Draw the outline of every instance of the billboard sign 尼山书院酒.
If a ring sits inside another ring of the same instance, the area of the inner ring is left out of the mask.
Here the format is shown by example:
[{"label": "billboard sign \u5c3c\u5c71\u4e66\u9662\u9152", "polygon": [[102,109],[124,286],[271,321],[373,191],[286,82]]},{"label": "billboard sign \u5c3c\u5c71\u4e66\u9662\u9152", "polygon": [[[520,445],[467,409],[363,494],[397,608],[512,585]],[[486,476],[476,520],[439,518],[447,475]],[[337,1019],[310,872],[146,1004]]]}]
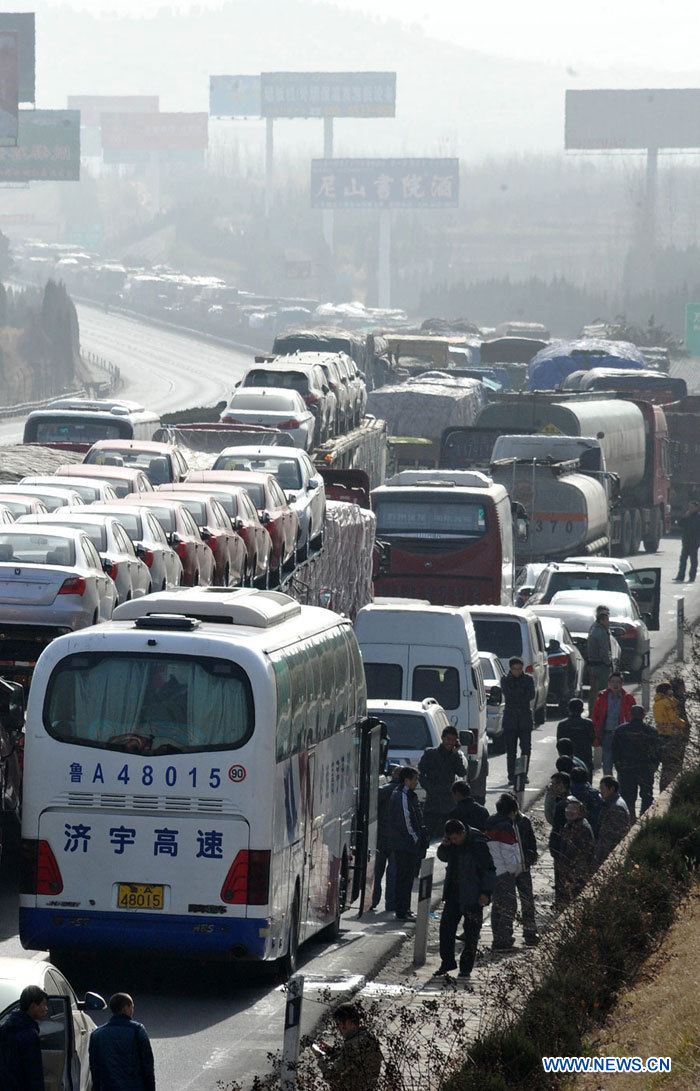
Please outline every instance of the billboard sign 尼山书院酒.
[{"label": "billboard sign \u5c3c\u5c71\u4e66\u9662\u9152", "polygon": [[210,117],[261,117],[261,75],[220,75],[210,77]]},{"label": "billboard sign \u5c3c\u5c71\u4e66\u9662\u9152", "polygon": [[457,158],[408,158],[404,159],[329,159],[311,160],[311,204],[314,209],[392,209],[453,208],[459,205],[459,162]]},{"label": "billboard sign \u5c3c\u5c71\u4e66\u9662\u9152", "polygon": [[67,108],[79,110],[81,114],[81,127],[98,127],[100,123],[100,116],[105,113],[159,113],[159,95],[87,95],[79,94],[67,96]]},{"label": "billboard sign \u5c3c\u5c71\u4e66\u9662\u9152", "polygon": [[696,358],[700,358],[700,303],[687,303],[685,310],[685,347],[692,357]]},{"label": "billboard sign \u5c3c\u5c71\u4e66\u9662\u9152", "polygon": [[35,102],[35,13],[10,13],[0,12],[0,32],[5,31],[16,32],[18,37],[17,45],[18,63],[18,101],[31,103]]},{"label": "billboard sign \u5c3c\u5c71\u4e66\u9662\u9152", "polygon": [[261,116],[274,118],[351,117],[395,117],[396,72],[263,72],[261,76]]},{"label": "billboard sign \u5c3c\u5c71\u4e66\u9662\u9152", "polygon": [[80,177],[80,111],[42,110],[19,110],[18,142],[16,147],[0,147],[0,182],[55,181],[77,181]]},{"label": "billboard sign \u5c3c\u5c71\u4e66\u9662\u9152", "polygon": [[192,113],[174,112],[148,113],[102,113],[101,118],[102,150],[129,152],[146,151],[202,150],[208,147],[208,114],[201,112]]},{"label": "billboard sign \u5c3c\u5c71\u4e66\u9662\u9152", "polygon": [[669,148],[700,148],[700,89],[676,89],[592,90],[567,90],[565,102],[565,149],[586,150]]},{"label": "billboard sign \u5c3c\u5c71\u4e66\u9662\u9152", "polygon": [[18,35],[16,31],[0,30],[0,147],[16,146],[18,138]]}]

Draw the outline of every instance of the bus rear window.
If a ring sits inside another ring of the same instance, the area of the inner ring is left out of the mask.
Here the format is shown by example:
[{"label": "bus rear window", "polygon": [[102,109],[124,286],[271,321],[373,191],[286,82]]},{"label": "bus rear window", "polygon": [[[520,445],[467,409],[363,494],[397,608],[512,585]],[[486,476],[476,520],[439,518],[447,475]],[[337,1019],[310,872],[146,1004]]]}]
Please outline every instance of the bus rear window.
[{"label": "bus rear window", "polygon": [[434,698],[445,709],[455,709],[459,707],[460,701],[460,693],[459,674],[456,668],[430,665],[415,667],[413,674],[412,701],[422,701],[427,698]]},{"label": "bus rear window", "polygon": [[43,720],[47,732],[58,741],[141,755],[171,754],[238,748],[248,741],[254,730],[254,706],[250,682],[242,668],[226,660],[200,657],[121,654],[80,653],[63,659],[51,674],[44,703]]},{"label": "bus rear window", "polygon": [[473,617],[473,621],[477,644],[480,651],[491,652],[500,658],[508,658],[521,655],[523,651],[521,626],[518,621],[510,620],[480,619]]},{"label": "bus rear window", "polygon": [[378,535],[396,533],[409,534],[413,532],[456,535],[473,537],[485,535],[487,527],[486,511],[482,504],[466,502],[462,503],[446,502],[442,499],[430,500],[389,500],[383,498],[375,503]]},{"label": "bus rear window", "polygon": [[103,420],[77,417],[56,416],[27,420],[25,427],[24,442],[49,443],[69,442],[92,444],[100,440],[124,438],[132,438],[132,428],[128,421],[116,421],[112,418]]},{"label": "bus rear window", "polygon": [[369,663],[365,662],[364,667],[367,689],[367,699],[402,699],[403,669],[399,664],[379,663]]}]

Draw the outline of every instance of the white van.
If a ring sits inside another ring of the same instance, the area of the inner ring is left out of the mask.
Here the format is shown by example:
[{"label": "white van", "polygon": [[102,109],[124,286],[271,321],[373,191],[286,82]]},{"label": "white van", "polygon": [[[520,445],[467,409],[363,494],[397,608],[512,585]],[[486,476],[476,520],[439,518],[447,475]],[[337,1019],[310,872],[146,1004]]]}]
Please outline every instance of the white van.
[{"label": "white van", "polygon": [[544,637],[539,619],[533,610],[525,608],[479,605],[470,609],[478,647],[481,652],[491,652],[499,658],[505,671],[509,671],[509,659],[515,655],[523,659],[524,671],[532,676],[535,686],[534,720],[536,724],[544,724],[546,716],[546,701],[549,683],[549,667]]},{"label": "white van", "polygon": [[469,760],[469,779],[474,797],[483,803],[488,769],[486,726],[486,697],[476,638],[468,607],[409,605],[375,605],[364,606],[357,615],[355,628],[363,659],[368,694],[368,698],[420,702],[429,697],[436,699],[458,731]]}]

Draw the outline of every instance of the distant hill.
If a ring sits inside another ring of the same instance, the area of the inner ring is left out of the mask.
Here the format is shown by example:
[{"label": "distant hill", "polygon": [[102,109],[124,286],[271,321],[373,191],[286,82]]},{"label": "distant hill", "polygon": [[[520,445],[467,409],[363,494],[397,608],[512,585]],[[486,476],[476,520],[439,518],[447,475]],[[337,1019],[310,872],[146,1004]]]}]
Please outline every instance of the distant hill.
[{"label": "distant hill", "polygon": [[[337,125],[336,154],[457,154],[466,159],[520,151],[553,152],[563,147],[564,90],[568,87],[697,86],[697,76],[621,68],[572,74],[555,57],[549,65],[504,59],[429,39],[414,27],[346,11],[313,0],[232,0],[217,11],[194,10],[185,16],[164,10],[156,17],[141,20],[96,16],[67,6],[32,5],[37,11],[37,83],[40,106],[64,106],[67,93],[161,93],[161,109],[207,110],[208,80],[211,73],[256,73],[262,70],[396,69],[398,73],[397,120],[342,121]],[[320,126],[295,123],[278,125],[282,146],[311,145],[320,152]]]}]

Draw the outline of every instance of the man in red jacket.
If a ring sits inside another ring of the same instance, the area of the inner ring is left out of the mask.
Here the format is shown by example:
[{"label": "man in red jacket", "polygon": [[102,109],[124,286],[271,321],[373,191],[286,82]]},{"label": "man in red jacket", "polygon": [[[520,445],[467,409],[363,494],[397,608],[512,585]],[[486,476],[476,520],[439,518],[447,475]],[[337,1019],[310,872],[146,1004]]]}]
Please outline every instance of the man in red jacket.
[{"label": "man in red jacket", "polygon": [[614,734],[620,724],[629,722],[630,710],[636,703],[634,697],[623,688],[622,677],[618,672],[614,672],[609,676],[607,688],[599,694],[593,707],[592,716],[595,731],[594,746],[602,746],[602,760],[604,776],[612,776],[613,766],[612,750]]}]

